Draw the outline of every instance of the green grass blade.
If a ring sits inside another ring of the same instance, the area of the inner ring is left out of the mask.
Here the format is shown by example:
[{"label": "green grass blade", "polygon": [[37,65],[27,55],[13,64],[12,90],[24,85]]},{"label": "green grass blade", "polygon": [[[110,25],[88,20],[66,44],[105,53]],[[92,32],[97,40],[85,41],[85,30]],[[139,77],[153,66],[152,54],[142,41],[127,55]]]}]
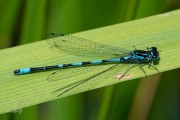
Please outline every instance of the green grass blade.
[{"label": "green grass blade", "polygon": [[44,21],[46,13],[46,4],[47,0],[39,1],[31,0],[27,0],[25,5],[25,9],[23,19],[22,30],[21,34],[21,38],[20,43],[22,44],[30,42],[32,42],[42,39],[44,32],[45,34],[44,27],[45,21]]},{"label": "green grass blade", "polygon": [[[73,78],[52,82],[46,81],[47,77],[52,71],[31,74],[18,76],[14,76],[13,71],[15,69],[26,67],[32,67],[48,65],[78,61],[87,60],[89,59],[65,54],[62,52],[56,52],[50,49],[48,44],[44,41],[33,43],[12,48],[6,49],[0,51],[0,67],[0,107],[0,113],[3,113],[13,111],[14,109],[18,109],[57,99],[58,93],[51,93],[60,88],[87,77],[96,73],[109,66],[107,65],[100,68],[97,67],[97,70],[91,72],[80,76],[74,76]],[[161,59],[160,63],[157,67],[161,73],[162,72],[178,68],[180,67],[179,61],[180,57],[180,28],[179,24],[180,14],[180,10],[175,11],[150,17],[125,23],[110,26],[78,33],[74,35],[106,44],[114,45],[128,49],[133,49],[133,44],[139,49],[146,49],[146,47],[157,46],[160,51],[160,55]],[[59,97],[63,97],[78,93],[113,84],[137,78],[144,77],[144,74],[140,71],[138,67],[134,67],[127,73],[132,76],[130,78],[118,80],[115,76],[116,74],[111,75],[108,79],[101,79],[101,77],[98,77],[88,82],[83,84]],[[154,70],[148,70],[147,67],[144,67],[148,75],[156,74],[158,72]]]},{"label": "green grass blade", "polygon": [[6,48],[12,45],[13,40],[14,40],[16,39],[12,39],[13,35],[14,35],[13,31],[18,23],[18,19],[20,16],[21,7],[22,3],[22,0],[17,0],[19,1],[13,0],[11,2],[3,1],[1,0],[0,3],[0,49],[5,48]]}]

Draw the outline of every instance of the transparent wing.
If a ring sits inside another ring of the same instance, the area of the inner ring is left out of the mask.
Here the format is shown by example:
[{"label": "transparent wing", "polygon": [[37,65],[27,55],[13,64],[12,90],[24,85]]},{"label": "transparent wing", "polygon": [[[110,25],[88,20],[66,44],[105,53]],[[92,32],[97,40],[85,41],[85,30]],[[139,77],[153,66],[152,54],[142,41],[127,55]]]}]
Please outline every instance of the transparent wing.
[{"label": "transparent wing", "polygon": [[[114,64],[107,68],[106,66],[106,68],[101,70],[101,71],[97,73],[92,75],[80,80],[81,81],[74,82],[76,83],[71,83],[68,85],[53,92],[53,93],[58,92],[62,90],[63,91],[59,94],[57,95],[60,96],[65,93],[66,93],[79,86],[91,80],[94,80],[96,78],[100,78],[98,79],[103,81],[92,81],[97,83],[94,85],[96,85],[104,81],[105,83],[104,79],[106,79],[110,77],[116,78],[117,80],[119,79],[117,75],[123,75],[126,67],[128,66],[125,64]],[[93,67],[87,67],[86,70],[82,70],[82,73],[80,74],[86,74],[87,71],[90,71],[96,67],[99,67],[97,66]],[[59,73],[55,73],[57,74],[55,75],[50,76],[53,77],[53,80],[55,77],[56,79]]]},{"label": "transparent wing", "polygon": [[77,76],[84,74],[93,70],[94,69],[96,69],[94,68],[99,66],[83,66],[81,67],[77,67],[71,68],[61,69],[54,72],[50,74],[47,78],[48,81],[55,81],[62,80]]},{"label": "transparent wing", "polygon": [[49,35],[49,38],[54,38],[52,39],[48,39],[48,41],[47,41],[50,45],[55,47],[69,54],[78,55],[78,56],[95,57],[99,56],[103,58],[105,58],[103,57],[110,58],[121,57],[129,55],[130,51],[125,49],[113,46],[103,44],[92,41],[78,37],[70,35],[56,34],[53,33]]}]

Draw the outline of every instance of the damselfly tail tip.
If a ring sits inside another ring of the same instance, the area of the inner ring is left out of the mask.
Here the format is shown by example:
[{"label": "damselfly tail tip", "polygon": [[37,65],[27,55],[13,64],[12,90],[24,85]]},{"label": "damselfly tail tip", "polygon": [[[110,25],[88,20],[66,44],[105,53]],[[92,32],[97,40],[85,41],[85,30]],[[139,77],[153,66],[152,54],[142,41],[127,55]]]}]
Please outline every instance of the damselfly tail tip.
[{"label": "damselfly tail tip", "polygon": [[14,75],[19,75],[20,70],[18,69],[19,70],[14,70]]}]

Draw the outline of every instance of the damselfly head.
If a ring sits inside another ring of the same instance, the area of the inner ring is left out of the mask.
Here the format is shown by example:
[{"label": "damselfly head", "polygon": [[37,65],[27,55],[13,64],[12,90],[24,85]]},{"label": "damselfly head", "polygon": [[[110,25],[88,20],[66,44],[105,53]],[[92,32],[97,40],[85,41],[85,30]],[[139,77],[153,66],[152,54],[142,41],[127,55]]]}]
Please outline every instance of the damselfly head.
[{"label": "damselfly head", "polygon": [[148,50],[150,50],[151,56],[153,61],[158,61],[160,59],[159,54],[159,52],[158,52],[156,47],[152,47]]}]

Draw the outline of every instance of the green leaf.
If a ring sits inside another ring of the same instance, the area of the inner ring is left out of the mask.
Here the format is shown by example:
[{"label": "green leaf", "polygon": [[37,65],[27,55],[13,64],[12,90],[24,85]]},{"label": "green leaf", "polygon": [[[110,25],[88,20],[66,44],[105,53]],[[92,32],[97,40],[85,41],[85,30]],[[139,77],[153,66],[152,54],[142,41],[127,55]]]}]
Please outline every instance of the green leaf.
[{"label": "green leaf", "polygon": [[[54,65],[62,63],[68,63],[89,60],[93,59],[80,57],[66,54],[58,50],[50,48],[46,41],[42,41],[40,42],[35,42],[33,43],[6,49],[0,51],[0,79],[0,113],[11,112],[9,111],[19,110],[22,108],[42,103],[63,97],[71,95],[101,87],[106,86],[133,79],[138,78],[144,77],[144,73],[137,67],[134,67],[126,74],[128,77],[120,79],[116,78],[116,74],[122,74],[121,65],[117,65],[121,68],[114,70],[107,71],[102,74],[98,74],[113,66],[113,64],[97,66],[91,66],[93,69],[92,70],[82,74],[65,79],[60,80],[52,82],[47,81],[47,77],[54,71],[50,71],[16,76],[14,75],[13,70],[21,68]],[[100,43],[117,46],[131,50],[135,48],[131,47],[135,45],[137,49],[146,49],[146,47],[156,46],[160,52],[160,56],[161,58],[160,63],[156,66],[160,72],[162,72],[178,68],[180,67],[179,61],[180,57],[180,27],[179,23],[180,15],[180,10],[170,12],[150,17],[120,24],[113,25],[101,28],[74,34],[73,35],[92,40]],[[53,92],[62,88],[68,87],[72,84],[87,78],[91,78],[90,80],[80,85],[58,97],[56,96],[68,89],[63,89],[57,92]],[[148,75],[157,74],[157,71],[147,69],[147,65],[143,67],[147,72]],[[72,68],[65,70],[61,70],[63,74],[70,71],[75,72],[76,68]],[[89,67],[85,67],[84,70]]]}]

